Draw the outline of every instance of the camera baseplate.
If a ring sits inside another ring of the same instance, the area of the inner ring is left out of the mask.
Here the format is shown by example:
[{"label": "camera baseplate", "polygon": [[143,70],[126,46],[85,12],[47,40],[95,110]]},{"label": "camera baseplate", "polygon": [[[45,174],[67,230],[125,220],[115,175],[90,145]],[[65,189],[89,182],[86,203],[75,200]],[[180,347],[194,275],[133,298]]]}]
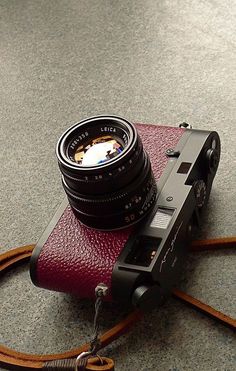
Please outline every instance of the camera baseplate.
[{"label": "camera baseplate", "polygon": [[145,220],[138,224],[134,231],[127,241],[114,267],[112,275],[112,297],[119,302],[128,303],[132,302],[134,306],[144,309],[150,309],[162,303],[178,282],[187,253],[187,245],[191,241],[194,229],[198,228],[201,219],[201,215],[206,206],[219,162],[220,154],[220,139],[216,132],[188,129],[184,133],[176,147],[168,149],[165,155],[169,157],[168,163],[162,175],[157,184],[158,192],[155,207]]}]

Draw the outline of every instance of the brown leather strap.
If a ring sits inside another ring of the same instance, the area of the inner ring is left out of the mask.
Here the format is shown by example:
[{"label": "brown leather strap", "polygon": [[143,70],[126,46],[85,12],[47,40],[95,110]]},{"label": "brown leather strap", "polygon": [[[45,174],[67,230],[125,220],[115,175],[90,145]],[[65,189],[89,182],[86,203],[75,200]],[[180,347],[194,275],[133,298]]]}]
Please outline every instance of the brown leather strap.
[{"label": "brown leather strap", "polygon": [[206,304],[178,289],[174,289],[173,292],[173,296],[177,298],[179,300],[199,311],[216,320],[231,328],[235,330],[236,328],[236,320],[219,311],[216,310],[210,306]]},{"label": "brown leather strap", "polygon": [[[77,357],[80,353],[89,350],[89,344],[85,344],[81,346],[63,353],[56,354],[42,355],[28,354],[17,352],[0,344],[0,365],[9,369],[18,370],[52,369],[61,369],[59,368],[51,368],[47,366],[50,361],[68,359]],[[174,296],[185,303],[218,320],[224,324],[234,329],[236,328],[236,320],[220,312],[192,297],[181,291],[176,289],[173,293]],[[125,333],[137,322],[141,319],[143,315],[140,311],[136,310],[115,326],[103,334],[100,339],[101,341],[101,346],[104,347],[120,336]],[[14,265],[23,261],[28,260],[31,255],[34,245],[29,245],[14,249],[0,255],[0,272],[3,272]],[[236,237],[220,239],[197,241],[192,244],[191,251],[200,251],[217,248],[235,247],[236,243]]]},{"label": "brown leather strap", "polygon": [[190,247],[190,251],[194,252],[201,251],[212,250],[216,250],[230,248],[235,248],[236,246],[236,237],[229,237],[225,238],[211,239],[203,240],[199,240],[193,241],[191,246]]}]

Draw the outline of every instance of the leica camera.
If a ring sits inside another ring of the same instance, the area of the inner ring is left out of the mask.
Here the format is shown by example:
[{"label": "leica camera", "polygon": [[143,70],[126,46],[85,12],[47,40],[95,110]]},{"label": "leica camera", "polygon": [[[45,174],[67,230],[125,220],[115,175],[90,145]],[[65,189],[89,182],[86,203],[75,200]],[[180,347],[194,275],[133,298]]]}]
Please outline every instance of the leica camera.
[{"label": "leica camera", "polygon": [[95,289],[101,283],[108,288],[107,299],[145,309],[149,309],[161,304],[177,284],[187,256],[187,247],[192,238],[193,230],[199,227],[202,214],[207,204],[220,157],[220,139],[215,131],[194,130],[184,123],[177,127],[137,124],[133,124],[122,118],[114,116],[99,116],[80,121],[64,132],[57,143],[56,152],[66,197],[36,245],[31,260],[30,272],[33,284],[47,289],[71,293],[83,298],[93,298]]}]

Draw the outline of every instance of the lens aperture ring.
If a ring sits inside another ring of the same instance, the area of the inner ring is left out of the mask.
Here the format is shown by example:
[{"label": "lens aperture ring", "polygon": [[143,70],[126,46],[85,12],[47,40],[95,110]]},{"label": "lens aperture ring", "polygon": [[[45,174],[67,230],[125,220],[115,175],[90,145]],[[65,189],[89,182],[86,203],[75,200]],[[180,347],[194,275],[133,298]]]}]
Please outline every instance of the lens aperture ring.
[{"label": "lens aperture ring", "polygon": [[123,228],[136,223],[142,219],[148,214],[155,204],[157,196],[157,191],[155,179],[152,188],[151,186],[151,191],[148,200],[144,200],[143,204],[140,209],[140,207],[135,207],[132,209],[126,210],[116,214],[101,214],[99,218],[94,215],[83,213],[71,205],[72,210],[76,216],[84,225],[89,226],[96,229],[103,230],[114,230],[118,229]]},{"label": "lens aperture ring", "polygon": [[88,213],[101,215],[101,213],[106,212],[112,207],[116,213],[120,212],[137,207],[141,207],[143,201],[147,195],[150,191],[151,187],[150,180],[152,175],[150,162],[147,156],[143,167],[140,172],[139,176],[132,180],[127,186],[116,192],[104,195],[98,196],[84,197],[83,195],[79,194],[68,187],[64,179],[62,179],[63,186],[66,192],[72,206],[84,212]]}]

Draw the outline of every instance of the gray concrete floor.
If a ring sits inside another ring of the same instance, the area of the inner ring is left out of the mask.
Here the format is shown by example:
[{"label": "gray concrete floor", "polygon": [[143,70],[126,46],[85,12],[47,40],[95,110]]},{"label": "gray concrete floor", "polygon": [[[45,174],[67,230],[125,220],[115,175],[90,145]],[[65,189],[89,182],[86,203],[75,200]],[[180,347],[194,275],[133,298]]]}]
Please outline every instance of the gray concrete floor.
[{"label": "gray concrete floor", "polygon": [[[226,236],[235,235],[236,131],[235,127],[236,109],[236,2],[231,0],[193,1],[168,0],[126,1],[98,0],[60,1],[0,0],[0,150],[1,227],[0,236],[1,252],[12,247],[37,241],[64,196],[55,157],[55,144],[60,134],[71,124],[91,115],[107,113],[121,115],[131,121],[175,125],[183,121],[189,122],[196,128],[219,131],[222,142],[222,158],[202,230],[198,237]],[[163,308],[154,311],[128,335],[107,348],[103,353],[116,359],[116,370],[152,370],[175,371],[210,370],[236,370],[235,339],[231,331],[170,299]],[[37,352],[57,352],[79,344],[88,339],[92,328],[92,304],[61,294],[49,292],[36,288],[31,284],[26,266],[4,276],[1,282],[1,342],[22,351]],[[235,316],[235,303],[233,283],[235,264],[232,251],[191,255],[183,275],[182,288],[226,313]],[[110,326],[120,314],[115,307],[106,306],[104,328]]]}]

